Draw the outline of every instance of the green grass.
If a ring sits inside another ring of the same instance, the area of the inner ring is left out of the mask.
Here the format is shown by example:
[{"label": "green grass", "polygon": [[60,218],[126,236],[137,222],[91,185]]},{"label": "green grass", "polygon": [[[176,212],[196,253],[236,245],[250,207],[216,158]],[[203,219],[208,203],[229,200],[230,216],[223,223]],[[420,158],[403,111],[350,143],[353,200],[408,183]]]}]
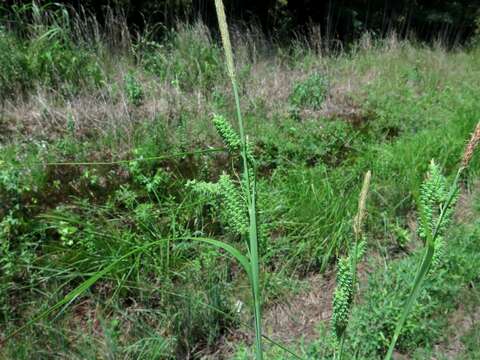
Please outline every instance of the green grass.
[{"label": "green grass", "polygon": [[[435,355],[441,358],[442,354],[435,349],[436,343],[448,347],[457,335],[463,347],[458,354],[458,358],[476,358],[478,354],[478,326],[474,319],[478,318],[478,290],[475,285],[480,277],[478,266],[480,244],[479,240],[480,224],[476,221],[467,225],[459,225],[448,233],[447,249],[442,260],[444,265],[435,271],[429,278],[405,325],[396,350],[404,354],[410,354],[419,359]],[[422,255],[421,251],[416,251],[408,257],[398,258],[386,264],[385,259],[372,258],[370,266],[375,269],[369,276],[368,282],[360,288],[360,303],[353,308],[344,355],[345,359],[382,359],[388,348],[389,342],[405,299],[409,292],[414,274]],[[328,324],[321,323],[318,329],[318,340],[310,344],[298,344],[298,353],[307,358],[334,359],[335,343]],[[277,349],[272,348],[266,354],[267,358],[276,359],[286,358]],[[236,355],[242,360],[247,352],[240,348]],[[462,326],[449,323],[457,321],[469,323],[464,330]],[[462,315],[455,315],[459,309],[463,309]]]},{"label": "green grass", "polygon": [[[236,107],[225,70],[221,49],[201,25],[181,27],[161,42],[154,43],[146,36],[112,61],[107,44],[91,38],[77,43],[68,32],[59,32],[59,20],[50,27],[46,24],[23,34],[0,28],[0,96],[6,110],[0,113],[0,285],[1,333],[3,337],[53,305],[86,280],[117,260],[116,266],[97,283],[70,304],[16,335],[2,348],[0,358],[26,358],[34,351],[47,358],[51,352],[75,358],[129,357],[136,358],[182,358],[215,352],[219,339],[240,326],[252,331],[250,312],[237,311],[237,304],[252,305],[249,286],[242,269],[223,252],[221,257],[205,243],[180,240],[184,238],[215,238],[246,253],[249,246],[230,229],[220,198],[203,193],[191,186],[191,181],[216,182],[224,170],[234,177],[242,171],[235,156],[227,156],[211,122],[213,112],[234,120]],[[350,345],[363,344],[362,357],[382,355],[413,266],[418,262],[418,253],[407,257],[398,246],[398,233],[413,235],[408,227],[415,217],[415,204],[429,161],[434,157],[450,178],[457,168],[465,141],[480,117],[480,58],[478,49],[447,50],[404,41],[375,40],[369,48],[353,46],[350,52],[321,57],[308,47],[295,52],[272,44],[252,55],[243,38],[235,46],[240,103],[258,169],[257,181],[259,229],[259,285],[267,306],[276,301],[287,301],[309,275],[329,270],[352,240],[352,225],[363,175],[370,168],[373,175],[365,228],[370,250],[387,264],[372,263],[377,270],[361,293],[362,301],[353,311]],[[399,340],[399,349],[411,355],[417,346],[429,353],[448,325],[444,319],[458,306],[458,293],[474,281],[477,223],[452,230],[452,250],[448,255],[447,267],[427,288],[406,327],[406,335]],[[317,344],[298,346],[305,356],[329,355],[328,328],[323,329]],[[465,336],[466,358],[477,351],[475,328]],[[466,176],[467,185],[473,187],[478,176],[478,155]],[[268,358],[286,358],[286,353],[265,343]],[[157,241],[157,246],[142,248]]]}]

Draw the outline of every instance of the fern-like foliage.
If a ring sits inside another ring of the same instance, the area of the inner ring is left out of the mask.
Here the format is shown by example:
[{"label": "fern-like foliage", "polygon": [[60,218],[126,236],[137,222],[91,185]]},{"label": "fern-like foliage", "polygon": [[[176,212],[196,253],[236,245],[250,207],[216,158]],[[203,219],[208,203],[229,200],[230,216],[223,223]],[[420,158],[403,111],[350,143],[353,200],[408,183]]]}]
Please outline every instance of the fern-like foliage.
[{"label": "fern-like foliage", "polygon": [[226,220],[233,231],[239,235],[245,234],[248,230],[249,225],[247,207],[246,209],[246,204],[240,193],[238,187],[234,184],[229,175],[224,174],[221,175],[218,183],[220,187],[220,194],[222,198],[226,217]]},{"label": "fern-like foliage", "polygon": [[336,288],[334,293],[333,304],[332,324],[334,336],[339,343],[347,327],[350,309],[353,298],[353,276],[351,262],[349,258],[345,257],[339,260],[336,281]]}]

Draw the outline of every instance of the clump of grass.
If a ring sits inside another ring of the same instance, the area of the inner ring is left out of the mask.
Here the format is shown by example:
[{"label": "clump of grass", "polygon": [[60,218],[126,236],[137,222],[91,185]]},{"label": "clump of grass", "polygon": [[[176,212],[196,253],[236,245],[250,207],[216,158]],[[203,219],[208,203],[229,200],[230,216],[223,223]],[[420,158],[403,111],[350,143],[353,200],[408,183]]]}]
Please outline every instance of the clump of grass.
[{"label": "clump of grass", "polygon": [[21,7],[12,7],[14,13],[14,18],[32,18],[33,24],[27,25],[18,19],[16,25],[24,30],[15,32],[10,29],[0,29],[0,84],[1,98],[11,98],[17,93],[23,94],[32,89],[37,85],[47,88],[58,90],[62,95],[69,96],[76,94],[87,88],[98,88],[104,79],[104,74],[100,66],[95,52],[75,42],[72,30],[73,20],[64,6],[41,7],[34,2],[30,5]]},{"label": "clump of grass", "polygon": [[321,107],[327,95],[329,84],[327,77],[325,75],[318,73],[314,73],[307,78],[306,80],[296,83],[291,94],[290,95],[289,100],[291,108],[297,110],[305,109],[310,110],[319,110]]},{"label": "clump of grass", "polygon": [[170,33],[166,42],[161,44],[145,40],[139,44],[139,52],[140,61],[147,72],[156,76],[162,80],[170,82],[173,85],[184,91],[191,91],[198,88],[205,90],[211,90],[219,80],[225,78],[222,71],[221,49],[212,41],[209,29],[200,22],[193,25],[182,25]]}]

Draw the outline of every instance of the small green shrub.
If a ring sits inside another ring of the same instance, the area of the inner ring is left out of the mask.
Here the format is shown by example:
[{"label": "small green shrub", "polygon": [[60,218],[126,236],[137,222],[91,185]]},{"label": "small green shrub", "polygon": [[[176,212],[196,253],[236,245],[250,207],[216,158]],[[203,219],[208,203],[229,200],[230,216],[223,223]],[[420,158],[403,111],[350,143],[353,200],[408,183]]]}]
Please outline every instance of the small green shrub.
[{"label": "small green shrub", "polygon": [[394,223],[389,226],[389,229],[392,234],[394,238],[395,242],[400,249],[406,249],[407,245],[410,243],[411,239],[411,235],[409,231],[397,223]]},{"label": "small green shrub", "polygon": [[144,97],[144,91],[141,83],[137,79],[133,73],[134,72],[128,72],[125,77],[124,82],[125,89],[128,101],[135,106],[139,106],[143,103]]},{"label": "small green shrub", "polygon": [[64,94],[68,95],[78,93],[83,86],[99,86],[103,78],[101,70],[93,54],[84,49],[78,47],[63,38],[42,36],[30,42],[28,49],[27,58],[29,64],[30,72],[34,78],[43,85],[48,87],[59,88]]},{"label": "small green shrub", "polygon": [[329,84],[326,76],[318,73],[315,73],[305,80],[294,85],[294,87],[289,99],[290,104],[293,109],[300,109],[319,110],[327,96]]},{"label": "small green shrub", "polygon": [[20,216],[13,211],[10,212],[4,216],[0,223],[0,268],[4,276],[12,276],[19,269],[16,267],[19,256],[26,256],[22,253],[23,247],[21,243],[20,237],[27,224],[23,218],[19,217]]}]

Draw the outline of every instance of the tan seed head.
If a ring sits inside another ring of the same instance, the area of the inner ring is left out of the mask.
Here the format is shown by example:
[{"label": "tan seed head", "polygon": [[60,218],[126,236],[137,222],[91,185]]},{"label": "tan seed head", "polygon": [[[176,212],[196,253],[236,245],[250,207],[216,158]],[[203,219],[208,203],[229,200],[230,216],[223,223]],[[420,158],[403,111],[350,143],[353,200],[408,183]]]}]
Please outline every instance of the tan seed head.
[{"label": "tan seed head", "polygon": [[475,149],[480,141],[480,122],[479,122],[476,127],[464,151],[462,160],[461,165],[464,168],[466,168],[471,160],[473,156]]},{"label": "tan seed head", "polygon": [[223,1],[219,0],[215,0],[216,9],[222,41],[224,47],[227,65],[228,74],[233,81],[235,78],[235,69],[233,59],[233,53],[229,35],[227,22],[224,8]]},{"label": "tan seed head", "polygon": [[366,208],[366,201],[371,179],[371,172],[369,169],[365,175],[363,184],[359,199],[358,206],[358,211],[355,217],[353,227],[354,225],[354,233],[358,240],[362,231],[363,220],[365,216]]}]

